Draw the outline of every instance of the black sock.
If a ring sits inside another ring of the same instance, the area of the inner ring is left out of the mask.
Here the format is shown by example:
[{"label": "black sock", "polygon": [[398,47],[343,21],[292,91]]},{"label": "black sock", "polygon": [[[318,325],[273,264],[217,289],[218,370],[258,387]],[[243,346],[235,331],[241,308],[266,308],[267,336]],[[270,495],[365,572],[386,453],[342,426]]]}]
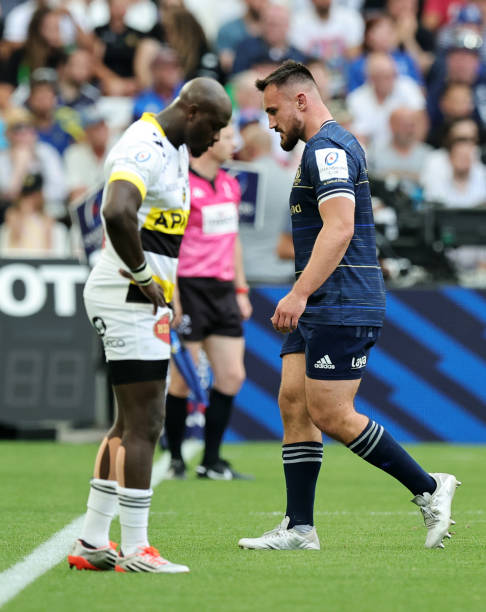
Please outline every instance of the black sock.
[{"label": "black sock", "polygon": [[228,425],[231,414],[234,396],[225,394],[213,388],[212,388],[209,395],[209,403],[206,410],[205,417],[205,447],[203,459],[202,461],[203,465],[211,465],[217,462],[219,458],[219,453],[224,433]]},{"label": "black sock", "polygon": [[370,419],[366,427],[356,439],[346,446],[368,462],[393,476],[415,495],[427,492],[432,493],[436,490],[437,483],[393,438],[383,427]]},{"label": "black sock", "polygon": [[184,437],[185,429],[185,425],[187,414],[187,398],[176,397],[168,392],[165,407],[166,412],[165,423],[165,428],[169,450],[173,459],[182,459],[181,448]]},{"label": "black sock", "polygon": [[315,491],[318,476],[322,461],[323,451],[323,445],[319,442],[297,442],[299,443],[286,444],[282,445],[282,455],[287,493],[287,504],[286,515],[290,520],[288,527],[289,529],[296,525],[313,525],[313,515]]}]

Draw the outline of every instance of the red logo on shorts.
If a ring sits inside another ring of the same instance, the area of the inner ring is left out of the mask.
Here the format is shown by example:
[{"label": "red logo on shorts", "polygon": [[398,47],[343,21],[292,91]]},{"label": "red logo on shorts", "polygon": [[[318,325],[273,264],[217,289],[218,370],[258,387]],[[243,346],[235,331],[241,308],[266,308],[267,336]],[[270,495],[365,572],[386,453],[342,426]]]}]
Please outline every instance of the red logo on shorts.
[{"label": "red logo on shorts", "polygon": [[157,321],[154,326],[154,332],[155,336],[164,342],[170,345],[170,319],[168,314],[166,314]]}]

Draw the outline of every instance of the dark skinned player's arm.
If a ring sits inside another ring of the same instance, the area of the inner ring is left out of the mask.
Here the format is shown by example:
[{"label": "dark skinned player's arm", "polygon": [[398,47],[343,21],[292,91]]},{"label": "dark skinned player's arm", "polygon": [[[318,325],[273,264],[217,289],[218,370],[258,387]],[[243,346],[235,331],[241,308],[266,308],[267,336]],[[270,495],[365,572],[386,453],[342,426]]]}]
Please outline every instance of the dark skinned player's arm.
[{"label": "dark skinned player's arm", "polygon": [[[113,246],[118,255],[130,270],[134,271],[142,267],[146,263],[138,229],[137,212],[142,202],[142,197],[138,188],[129,181],[115,180],[108,185],[107,199],[103,209],[103,216],[105,220],[106,230]],[[136,281],[133,275],[125,270],[120,270],[120,274],[130,280],[137,283],[140,289],[153,305],[155,315],[158,307],[165,307],[166,305],[162,287],[151,280],[151,272],[148,267],[147,275],[148,281],[141,283]]]},{"label": "dark skinned player's arm", "polygon": [[142,197],[138,188],[130,182],[122,180],[115,180],[108,185],[107,201],[103,209],[103,214],[106,226],[106,230],[116,252],[129,269],[133,270],[142,265],[145,259],[138,229],[137,212],[142,202]]}]

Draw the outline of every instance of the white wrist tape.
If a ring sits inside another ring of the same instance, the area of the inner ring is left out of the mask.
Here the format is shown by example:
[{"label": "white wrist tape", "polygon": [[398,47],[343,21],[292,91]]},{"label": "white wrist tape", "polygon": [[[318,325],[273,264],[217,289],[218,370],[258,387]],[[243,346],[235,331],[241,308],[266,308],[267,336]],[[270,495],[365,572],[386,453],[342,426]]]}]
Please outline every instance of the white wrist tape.
[{"label": "white wrist tape", "polygon": [[132,276],[135,281],[138,285],[145,286],[152,282],[152,275],[153,273],[150,267],[146,261],[142,265],[135,269],[131,271]]}]

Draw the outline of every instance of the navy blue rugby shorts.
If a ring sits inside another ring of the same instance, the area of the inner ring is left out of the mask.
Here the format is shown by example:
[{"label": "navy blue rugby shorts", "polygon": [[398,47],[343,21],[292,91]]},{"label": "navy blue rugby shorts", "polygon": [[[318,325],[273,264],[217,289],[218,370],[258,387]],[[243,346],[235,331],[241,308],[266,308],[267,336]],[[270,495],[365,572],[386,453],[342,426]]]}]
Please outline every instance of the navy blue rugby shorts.
[{"label": "navy blue rugby shorts", "polygon": [[347,380],[358,379],[362,377],[368,361],[370,351],[378,339],[381,329],[380,327],[365,326],[345,326],[310,323],[299,321],[297,329],[287,336],[283,344],[280,356],[293,353],[305,353],[306,367],[306,374],[310,379],[327,380]]}]

